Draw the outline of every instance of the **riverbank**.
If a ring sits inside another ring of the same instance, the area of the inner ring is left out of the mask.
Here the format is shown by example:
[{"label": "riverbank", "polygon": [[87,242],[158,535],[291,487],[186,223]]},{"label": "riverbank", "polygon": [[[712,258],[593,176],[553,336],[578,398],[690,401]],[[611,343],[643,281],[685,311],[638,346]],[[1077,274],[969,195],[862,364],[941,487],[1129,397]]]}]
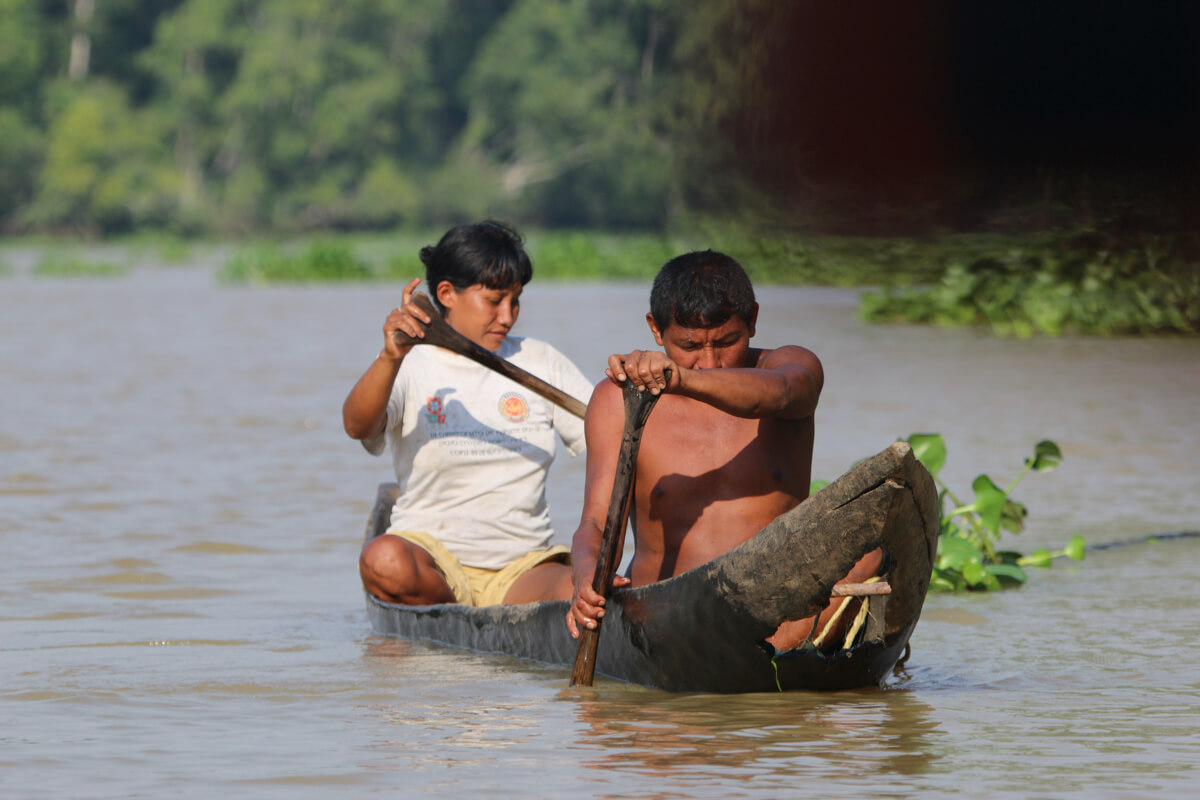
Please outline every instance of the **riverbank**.
[{"label": "riverbank", "polygon": [[[743,263],[755,284],[865,288],[859,311],[868,322],[985,328],[1000,336],[1084,334],[1095,335],[1200,334],[1200,235],[1119,234],[1089,230],[1058,233],[946,233],[941,235],[874,237],[806,233],[778,229],[756,230],[744,225],[709,223],[673,232],[626,232],[530,229],[524,233],[539,281],[627,281],[648,283],[667,259],[690,250],[711,248],[730,253]],[[104,242],[35,239],[10,241],[0,248],[0,275],[24,272],[39,277],[102,277],[120,274],[140,263],[167,265],[202,261],[212,265],[216,280],[228,284],[312,284],[405,281],[424,273],[418,255],[421,246],[436,242],[442,231],[402,230],[384,234],[345,234],[283,240],[259,239],[219,242],[150,237]]]}]

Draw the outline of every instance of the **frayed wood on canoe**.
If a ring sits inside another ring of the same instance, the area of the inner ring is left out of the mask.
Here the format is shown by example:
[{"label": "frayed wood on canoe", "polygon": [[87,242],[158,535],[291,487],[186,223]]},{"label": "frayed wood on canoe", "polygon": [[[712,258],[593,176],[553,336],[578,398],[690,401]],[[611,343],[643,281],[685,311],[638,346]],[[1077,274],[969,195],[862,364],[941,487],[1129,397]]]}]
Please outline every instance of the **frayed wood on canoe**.
[{"label": "frayed wood on canoe", "polygon": [[[885,681],[904,652],[921,612],[936,554],[938,526],[937,493],[930,476],[905,443],[898,442],[853,469],[725,555],[675,577],[651,585],[613,592],[602,630],[596,671],[603,676],[667,690],[728,693],[792,690],[835,690],[875,686]],[[487,653],[500,653],[569,668],[578,647],[565,628],[566,601],[475,608],[460,605],[404,606],[381,602],[366,594],[370,626],[377,634],[421,639]],[[885,551],[886,574],[880,576],[888,588],[855,592],[867,596],[868,619],[854,645],[828,655],[804,649],[778,653],[766,642],[782,622],[810,617],[828,605],[835,584],[864,555],[878,547]],[[398,487],[383,483],[366,530],[369,537],[385,532]]]}]

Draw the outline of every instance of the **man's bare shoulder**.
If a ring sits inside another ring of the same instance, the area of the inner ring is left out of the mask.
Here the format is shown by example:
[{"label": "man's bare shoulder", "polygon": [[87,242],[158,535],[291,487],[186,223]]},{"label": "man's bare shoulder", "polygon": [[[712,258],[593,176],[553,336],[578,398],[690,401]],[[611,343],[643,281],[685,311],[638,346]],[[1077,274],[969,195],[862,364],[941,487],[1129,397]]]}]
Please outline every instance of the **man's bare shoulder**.
[{"label": "man's bare shoulder", "polygon": [[794,364],[808,368],[820,368],[821,362],[814,352],[805,347],[797,345],[785,345],[772,349],[759,349],[755,366],[764,369],[771,369],[787,365]]},{"label": "man's bare shoulder", "polygon": [[790,398],[787,408],[778,415],[783,418],[802,419],[810,417],[815,410],[824,384],[824,371],[821,362],[813,351],[799,345],[786,345],[774,349],[760,351],[757,367],[783,376],[789,386]]},{"label": "man's bare shoulder", "polygon": [[620,386],[608,379],[604,379],[597,383],[594,388],[588,404],[589,411],[594,404],[598,408],[602,408],[621,403],[621,399],[622,391]]},{"label": "man's bare shoulder", "polygon": [[596,384],[588,403],[585,420],[588,425],[610,424],[615,420],[618,426],[623,424],[624,413],[622,391],[621,387],[615,384],[611,380],[605,379]]}]

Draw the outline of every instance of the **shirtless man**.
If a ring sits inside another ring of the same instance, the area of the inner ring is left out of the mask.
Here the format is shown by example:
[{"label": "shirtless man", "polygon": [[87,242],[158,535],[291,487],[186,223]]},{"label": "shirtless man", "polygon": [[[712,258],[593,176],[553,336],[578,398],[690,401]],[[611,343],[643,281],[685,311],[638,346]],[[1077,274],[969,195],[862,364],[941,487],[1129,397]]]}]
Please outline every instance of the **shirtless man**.
[{"label": "shirtless man", "polygon": [[[750,347],[759,311],[750,281],[739,263],[727,255],[707,250],[679,256],[666,263],[654,281],[647,321],[660,350],[638,351],[609,357],[608,379],[594,389],[586,416],[587,463],[584,508],[572,545],[573,595],[566,626],[577,639],[581,627],[594,628],[606,601],[591,588],[616,468],[624,417],[620,384],[629,379],[638,390],[662,393],[643,431],[635,475],[635,493],[631,514],[636,545],[628,576],[615,576],[613,586],[640,586],[682,573],[727,552],[808,497],[814,436],[814,416],[824,379],[821,363],[812,351],[792,344],[771,350]],[[801,644],[813,628],[811,619],[787,622],[768,640],[780,652]],[[864,557],[844,580],[861,581],[876,573],[883,556],[877,551]],[[821,615],[819,631],[843,601],[835,599]]]}]

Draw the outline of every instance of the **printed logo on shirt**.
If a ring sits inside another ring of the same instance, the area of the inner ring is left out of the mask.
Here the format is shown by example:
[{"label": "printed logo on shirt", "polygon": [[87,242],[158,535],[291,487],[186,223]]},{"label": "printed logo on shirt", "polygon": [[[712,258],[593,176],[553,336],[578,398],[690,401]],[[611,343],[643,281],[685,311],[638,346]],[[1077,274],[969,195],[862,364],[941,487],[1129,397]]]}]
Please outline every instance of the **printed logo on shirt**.
[{"label": "printed logo on shirt", "polygon": [[430,424],[444,424],[446,420],[442,398],[434,396],[427,399],[425,409],[427,420]]},{"label": "printed logo on shirt", "polygon": [[529,407],[527,402],[521,394],[516,392],[510,392],[505,394],[500,398],[499,405],[499,409],[503,416],[514,422],[522,422],[529,416]]}]

